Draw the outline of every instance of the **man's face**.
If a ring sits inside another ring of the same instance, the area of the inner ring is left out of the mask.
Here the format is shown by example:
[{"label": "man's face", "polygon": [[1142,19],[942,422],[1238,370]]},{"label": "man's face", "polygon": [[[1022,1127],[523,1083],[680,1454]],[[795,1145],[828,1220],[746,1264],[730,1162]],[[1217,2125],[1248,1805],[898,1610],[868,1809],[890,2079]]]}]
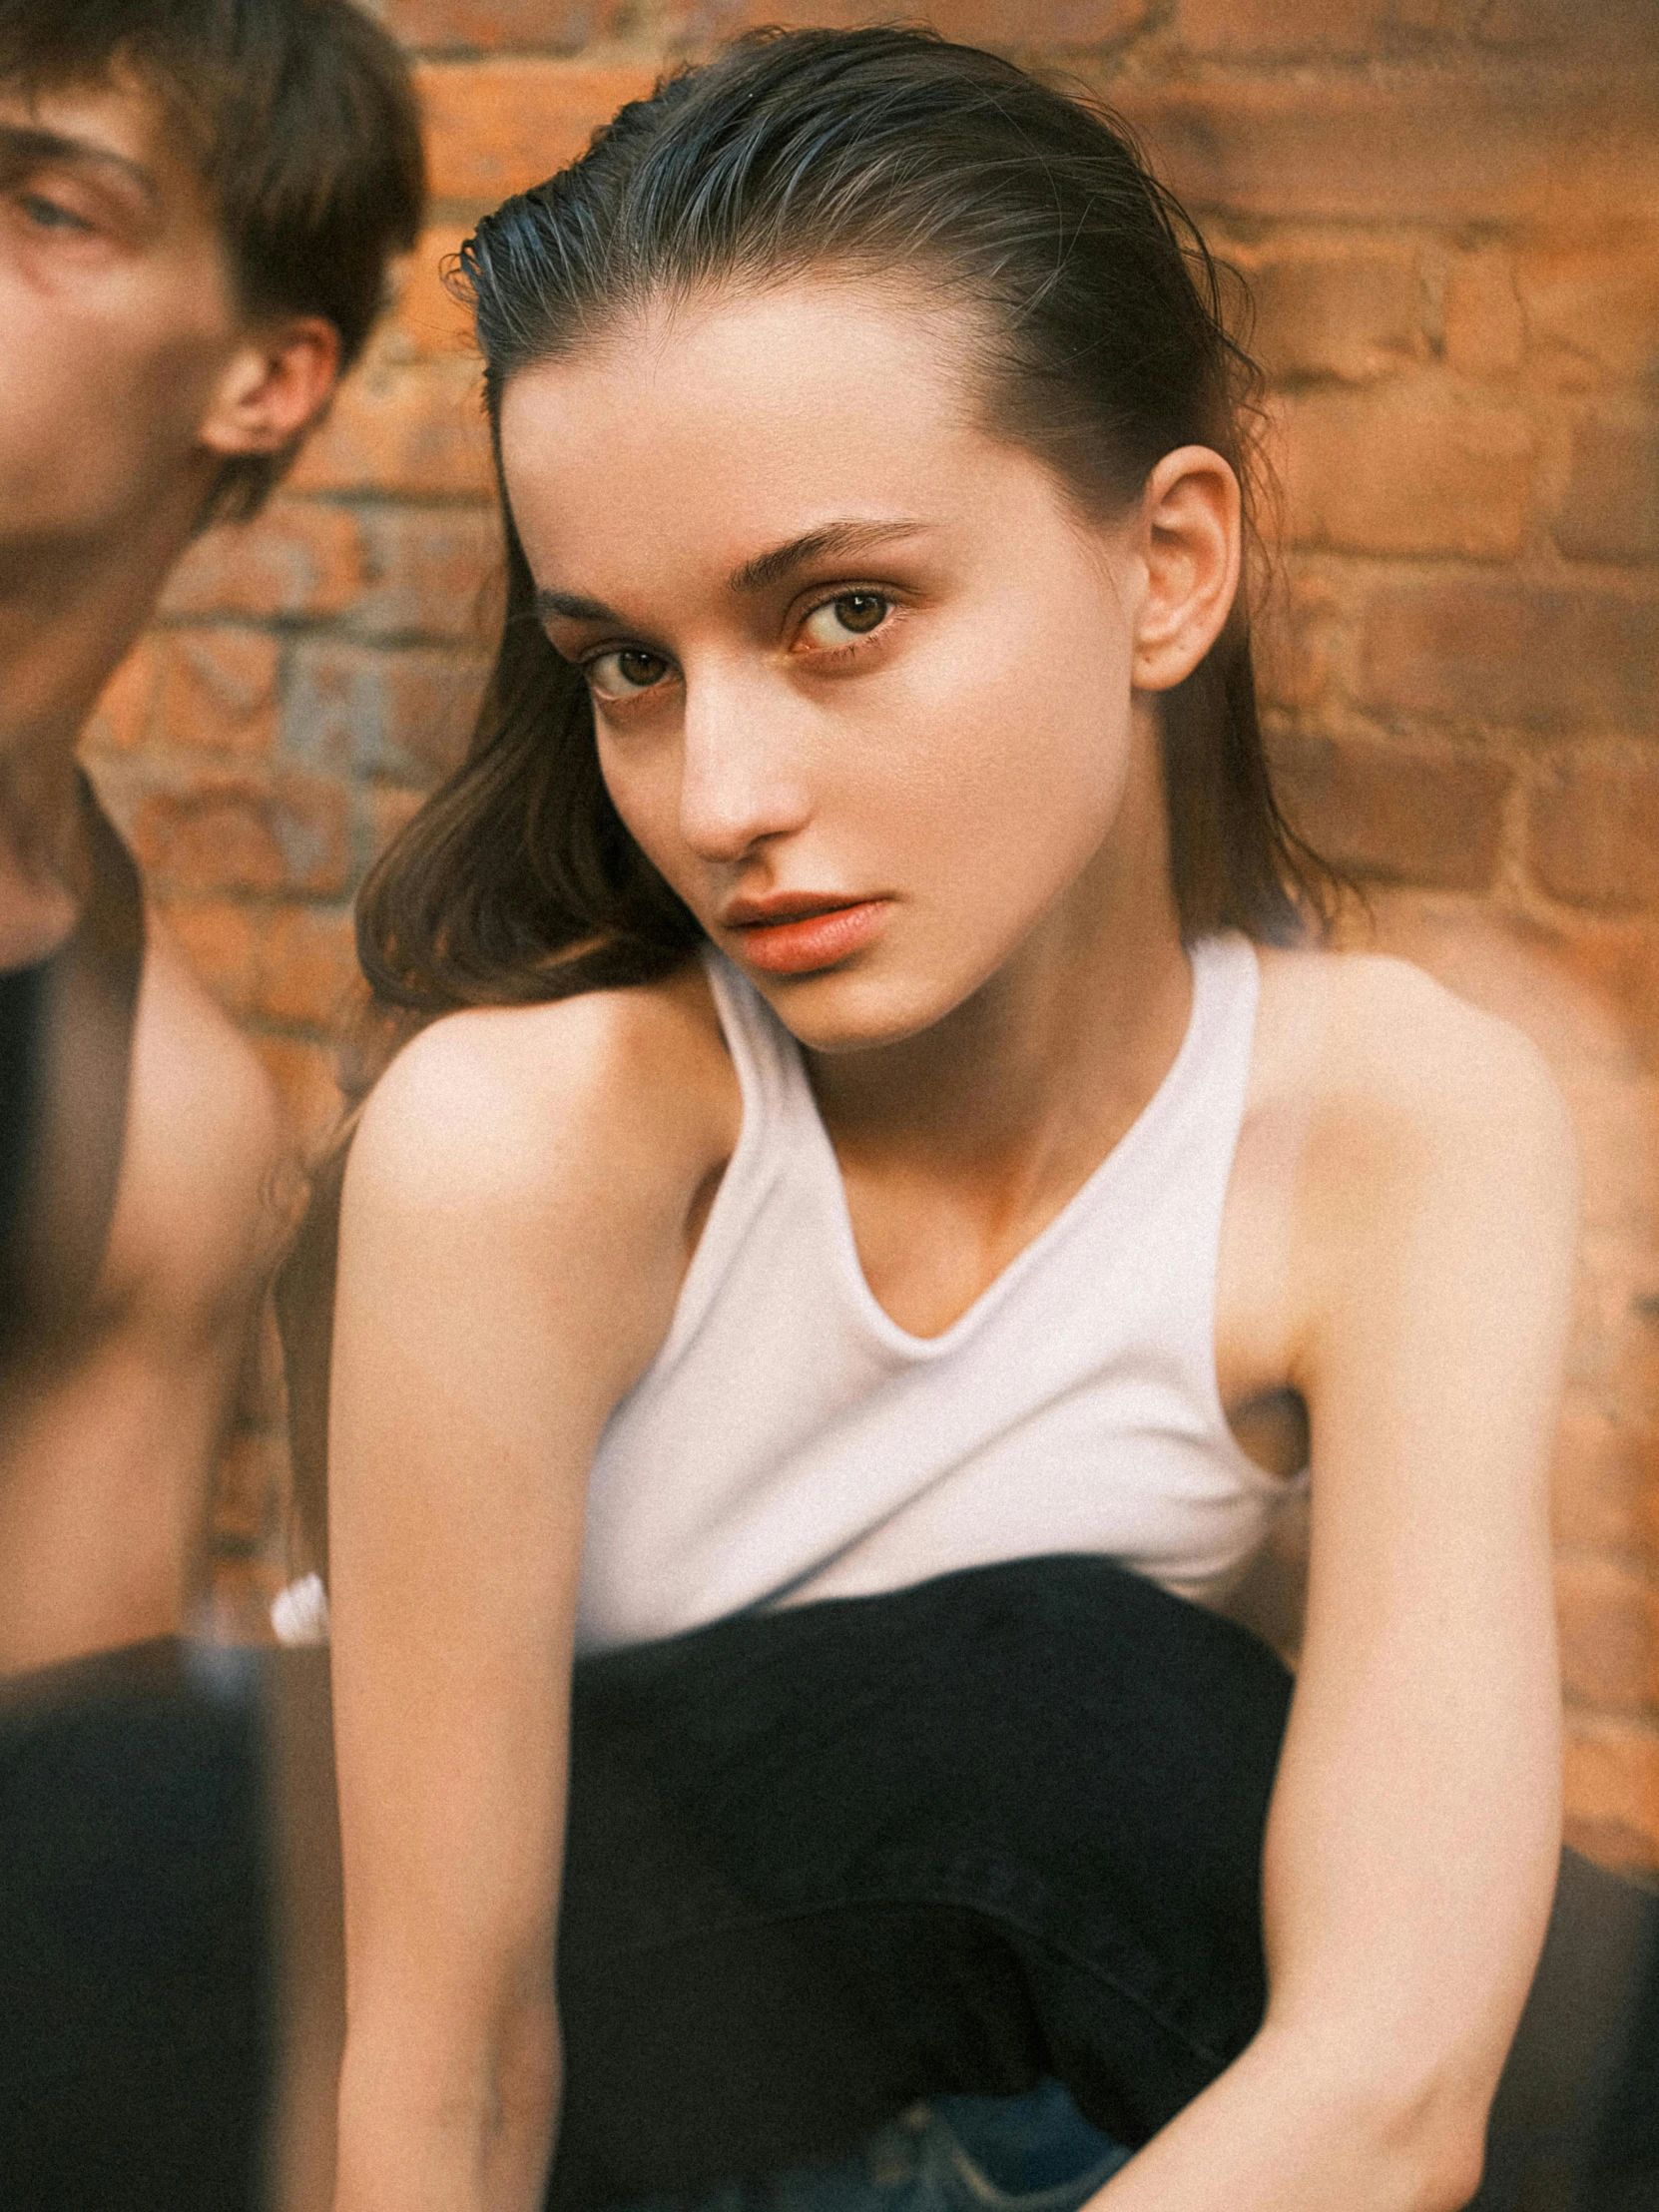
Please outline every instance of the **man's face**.
[{"label": "man's face", "polygon": [[14,88],[0,87],[0,547],[16,552],[115,539],[158,509],[205,497],[221,463],[200,434],[245,334],[209,197],[158,102],[128,78],[108,83],[25,98]]}]

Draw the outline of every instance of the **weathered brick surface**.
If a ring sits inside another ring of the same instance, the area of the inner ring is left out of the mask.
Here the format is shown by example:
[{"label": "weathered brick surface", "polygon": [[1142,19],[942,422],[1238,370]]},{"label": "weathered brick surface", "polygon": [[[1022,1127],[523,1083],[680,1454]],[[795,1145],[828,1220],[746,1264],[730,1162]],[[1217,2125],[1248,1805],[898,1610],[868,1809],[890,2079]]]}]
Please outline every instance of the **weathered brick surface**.
[{"label": "weathered brick surface", "polygon": [[437,200],[494,202],[543,180],[583,151],[593,131],[627,101],[648,95],[659,72],[651,67],[623,64],[569,64],[518,57],[425,65],[419,72],[420,91],[428,121],[431,186]]},{"label": "weathered brick surface", "polygon": [[480,409],[475,365],[462,357],[407,364],[379,356],[344,388],[326,423],[303,451],[291,481],[296,491],[368,495],[487,496],[493,483],[488,440]]},{"label": "weathered brick surface", "polygon": [[[1653,1654],[1659,1570],[1659,54],[1641,0],[936,0],[934,26],[1065,72],[1118,107],[1253,285],[1281,496],[1263,505],[1278,564],[1257,624],[1262,694],[1289,811],[1367,885],[1343,935],[1405,954],[1534,1036],[1561,1078],[1585,1156],[1583,1255],[1553,1497],[1572,1732],[1566,1773],[1573,1837],[1613,1863],[1659,1867],[1659,1690]],[[432,221],[370,355],[265,519],[194,547],[153,630],[98,708],[89,754],[191,959],[267,1056],[301,1133],[321,1130],[333,1109],[328,1037],[351,979],[350,888],[461,749],[496,606],[498,529],[465,316],[440,277],[480,211],[567,161],[624,98],[748,23],[888,20],[874,0],[370,0],[419,60],[436,195]],[[220,1508],[225,1623],[253,1633],[276,1573],[279,1464],[269,1402],[239,1442]]]},{"label": "weathered brick surface", "polygon": [[[925,12],[928,23],[945,37],[962,42],[1022,52],[1032,47],[1069,56],[1111,49],[1144,28],[1153,13],[1151,0],[1051,0],[1039,10],[1024,0],[939,0]],[[882,0],[827,0],[815,7],[810,0],[785,0],[778,6],[767,0],[671,0],[669,26],[676,43],[699,48],[759,25],[850,27],[916,19]]]},{"label": "weathered brick surface", "polygon": [[144,797],[127,827],[134,850],[144,870],[164,888],[185,884],[232,893],[342,893],[347,885],[350,863],[346,834],[347,795],[337,783],[288,772],[274,777],[213,771],[205,771],[188,784],[153,790]]},{"label": "weathered brick surface", "polygon": [[1659,597],[1518,581],[1407,583],[1380,587],[1367,608],[1361,645],[1359,695],[1365,704],[1382,712],[1546,731],[1659,734]]},{"label": "weathered brick surface", "polygon": [[278,498],[254,523],[217,528],[196,541],[170,580],[162,607],[164,618],[239,617],[251,620],[325,618],[352,606],[364,585],[358,518],[348,511],[303,499]]},{"label": "weathered brick surface", "polygon": [[1659,1702],[1659,1588],[1642,1573],[1610,1559],[1567,1558],[1557,1569],[1557,1594],[1564,1683],[1568,1697],[1600,1710],[1625,1710],[1636,1714]]},{"label": "weathered brick surface", "polygon": [[1535,436],[1527,413],[1518,408],[1471,400],[1432,377],[1390,380],[1374,391],[1315,390],[1293,395],[1283,402],[1285,528],[1289,542],[1382,553],[1447,553],[1482,559],[1511,558],[1520,551],[1528,527]]},{"label": "weathered brick surface", "polygon": [[1550,763],[1539,775],[1529,796],[1529,853],[1534,877],[1548,893],[1570,902],[1609,908],[1650,908],[1659,901],[1659,758],[1626,763],[1568,757]]},{"label": "weathered brick surface", "polygon": [[478,665],[429,647],[409,647],[393,652],[362,646],[323,642],[297,646],[283,723],[286,752],[318,771],[413,785],[428,783],[455,765],[462,755],[484,672]]},{"label": "weathered brick surface", "polygon": [[1338,239],[1266,253],[1246,251],[1235,256],[1248,277],[1257,316],[1254,349],[1267,371],[1279,382],[1331,376],[1347,383],[1368,383],[1393,372],[1423,351],[1421,277],[1411,249],[1381,250]]},{"label": "weathered brick surface", "polygon": [[1232,58],[1287,60],[1339,56],[1370,59],[1382,52],[1418,49],[1426,43],[1443,41],[1462,26],[1460,0],[1181,0],[1178,21],[1183,40],[1197,53]]},{"label": "weathered brick surface", "polygon": [[1561,551],[1574,559],[1639,563],[1659,563],[1659,419],[1650,415],[1617,417],[1593,413],[1580,418],[1573,427],[1570,476],[1553,515],[1553,535]]},{"label": "weathered brick surface", "polygon": [[1492,879],[1499,853],[1503,804],[1512,776],[1506,765],[1475,754],[1409,753],[1367,740],[1284,735],[1272,747],[1286,812],[1301,834],[1339,865],[1356,873],[1455,889],[1484,889]]}]

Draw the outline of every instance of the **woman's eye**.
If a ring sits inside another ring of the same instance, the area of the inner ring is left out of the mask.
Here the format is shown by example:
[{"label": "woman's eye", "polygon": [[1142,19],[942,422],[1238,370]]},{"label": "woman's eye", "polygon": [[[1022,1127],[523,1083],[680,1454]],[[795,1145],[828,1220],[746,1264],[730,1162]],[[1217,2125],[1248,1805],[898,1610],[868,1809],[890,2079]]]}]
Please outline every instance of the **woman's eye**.
[{"label": "woman's eye", "polygon": [[656,686],[668,674],[668,663],[663,658],[642,649],[627,648],[600,654],[585,664],[584,672],[594,691],[604,698],[624,698]]},{"label": "woman's eye", "polygon": [[803,625],[803,635],[817,647],[832,649],[846,644],[850,639],[868,635],[880,627],[890,613],[891,603],[884,595],[873,591],[849,591],[812,610]]}]

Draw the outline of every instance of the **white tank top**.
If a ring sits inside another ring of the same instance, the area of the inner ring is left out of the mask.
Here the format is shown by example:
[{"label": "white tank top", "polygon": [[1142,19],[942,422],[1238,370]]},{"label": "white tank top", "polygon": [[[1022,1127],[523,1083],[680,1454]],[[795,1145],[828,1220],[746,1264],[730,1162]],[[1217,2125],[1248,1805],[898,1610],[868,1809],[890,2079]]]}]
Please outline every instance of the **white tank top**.
[{"label": "white tank top", "polygon": [[712,949],[706,963],[742,1092],[742,1128],[657,1359],[607,1422],[592,1471],[577,1620],[578,1649],[591,1651],[667,1636],[740,1610],[896,1588],[954,1568],[1063,1550],[1105,1554],[1189,1597],[1217,1599],[1237,1580],[1291,1486],[1259,1468],[1234,1440],[1219,1397],[1214,1363],[1214,1302],[1221,1218],[1244,1107],[1259,987],[1255,948],[1234,934],[1197,944],[1190,1024],[1174,1064],[1134,1124],[1061,1212],[943,1335],[918,1339],[891,1321],[869,1291],[856,1256],[841,1178],[795,1040],[738,970]]}]

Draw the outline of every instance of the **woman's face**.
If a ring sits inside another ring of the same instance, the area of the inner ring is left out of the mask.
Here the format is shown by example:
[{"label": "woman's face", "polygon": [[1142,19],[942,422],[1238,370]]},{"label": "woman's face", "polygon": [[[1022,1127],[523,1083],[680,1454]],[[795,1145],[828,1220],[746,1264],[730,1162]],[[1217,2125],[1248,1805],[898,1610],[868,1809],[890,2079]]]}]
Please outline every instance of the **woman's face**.
[{"label": "woman's face", "polygon": [[1133,755],[1153,743],[1148,703],[1132,692],[1137,627],[1148,590],[1138,511],[1118,525],[1085,525],[1042,464],[981,426],[962,365],[969,332],[922,293],[822,278],[759,294],[730,293],[654,315],[571,357],[521,371],[505,391],[500,427],[506,488],[552,642],[588,675],[603,775],[623,821],[655,865],[805,1043],[830,1051],[912,1035],[965,1001],[1040,929],[1066,929],[1069,908],[1097,893],[1115,839],[1143,854],[1146,828],[1122,823]]}]

